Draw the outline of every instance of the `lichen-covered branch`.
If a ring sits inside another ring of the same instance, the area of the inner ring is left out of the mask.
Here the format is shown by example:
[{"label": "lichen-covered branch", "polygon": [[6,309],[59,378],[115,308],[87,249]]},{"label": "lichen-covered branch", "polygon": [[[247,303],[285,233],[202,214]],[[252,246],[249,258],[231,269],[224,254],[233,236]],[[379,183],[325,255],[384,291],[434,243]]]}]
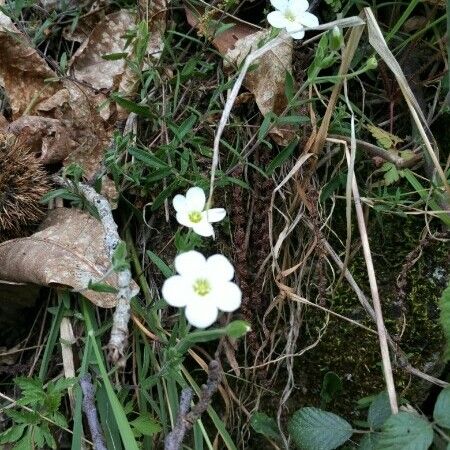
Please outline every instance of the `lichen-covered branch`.
[{"label": "lichen-covered branch", "polygon": [[[128,325],[130,317],[130,300],[136,294],[131,287],[132,276],[129,268],[118,271],[118,288],[116,309],[114,313],[113,322],[110,339],[108,346],[109,358],[114,363],[123,363],[123,358],[128,341]],[[121,242],[118,232],[118,227],[114,220],[110,204],[106,198],[97,192],[91,186],[81,183],[74,183],[61,177],[53,177],[57,183],[70,189],[75,188],[95,207],[97,211],[105,232],[105,247],[111,260],[115,250]]]},{"label": "lichen-covered branch", "polygon": [[86,374],[80,378],[80,384],[83,394],[83,410],[86,416],[94,445],[94,450],[107,450],[107,449],[99,421],[95,404],[95,391],[92,383],[90,374]]},{"label": "lichen-covered branch", "polygon": [[219,362],[215,360],[210,362],[209,367],[207,383],[202,385],[198,403],[193,406],[189,412],[189,408],[193,393],[191,388],[183,389],[180,396],[180,402],[179,411],[175,425],[173,429],[167,436],[165,440],[165,450],[177,450],[181,449],[182,443],[187,432],[192,428],[195,423],[206,410],[211,402],[211,398],[218,389],[221,377],[221,370]]}]

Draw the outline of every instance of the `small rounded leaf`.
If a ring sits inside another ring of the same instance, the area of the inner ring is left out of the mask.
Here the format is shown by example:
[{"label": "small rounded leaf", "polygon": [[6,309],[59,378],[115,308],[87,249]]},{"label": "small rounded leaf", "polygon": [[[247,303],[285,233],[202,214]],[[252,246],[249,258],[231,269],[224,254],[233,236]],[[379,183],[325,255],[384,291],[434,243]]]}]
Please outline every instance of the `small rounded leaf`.
[{"label": "small rounded leaf", "polygon": [[450,388],[448,387],[441,391],[437,398],[434,409],[433,416],[434,419],[438,425],[444,428],[450,429]]},{"label": "small rounded leaf", "polygon": [[353,432],[352,426],[344,419],[332,413],[313,407],[304,407],[295,412],[289,422],[288,428],[291,436],[299,449],[306,450],[332,450],[338,447],[347,441],[352,436]]}]

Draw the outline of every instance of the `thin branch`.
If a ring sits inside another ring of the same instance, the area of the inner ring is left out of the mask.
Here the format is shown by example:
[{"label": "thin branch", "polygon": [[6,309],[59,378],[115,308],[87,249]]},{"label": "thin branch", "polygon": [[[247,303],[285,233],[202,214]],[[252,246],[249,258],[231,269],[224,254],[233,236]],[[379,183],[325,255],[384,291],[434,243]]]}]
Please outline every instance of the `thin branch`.
[{"label": "thin branch", "polygon": [[[110,340],[108,344],[109,358],[112,362],[119,364],[123,364],[123,358],[128,341],[128,325],[130,317],[130,299],[137,294],[131,287],[131,283],[132,279],[130,270],[128,268],[118,272],[118,284],[117,305],[114,314]],[[61,177],[56,176],[54,179],[57,183],[70,189],[76,188],[97,210],[105,233],[105,245],[109,258],[112,259],[115,250],[121,242],[118,232],[118,228],[113,217],[111,207],[107,199],[90,186],[82,183],[74,183]]]},{"label": "thin branch", "polygon": [[80,384],[83,394],[83,410],[86,416],[94,445],[94,450],[107,450],[99,421],[95,404],[95,391],[92,383],[90,374],[88,373],[80,378]]},{"label": "thin branch", "polygon": [[[370,156],[377,156],[381,158],[386,161],[393,163],[397,169],[401,169],[408,168],[412,167],[422,160],[422,155],[414,155],[410,158],[405,158],[395,155],[395,154],[377,146],[359,139],[355,139],[356,145],[363,150]],[[338,135],[328,135],[327,140],[334,143],[337,141],[345,141],[350,144],[351,142],[351,137],[344,136]]]},{"label": "thin branch", "polygon": [[190,403],[192,399],[193,393],[191,388],[183,389],[180,396],[180,402],[179,411],[175,425],[173,429],[167,436],[165,440],[165,450],[177,450],[181,449],[182,443],[187,432],[192,428],[195,423],[207,409],[210,404],[212,397],[218,389],[221,377],[221,367],[217,360],[213,360],[209,363],[208,370],[209,368],[207,383],[201,387],[201,391],[198,403],[189,410]]}]

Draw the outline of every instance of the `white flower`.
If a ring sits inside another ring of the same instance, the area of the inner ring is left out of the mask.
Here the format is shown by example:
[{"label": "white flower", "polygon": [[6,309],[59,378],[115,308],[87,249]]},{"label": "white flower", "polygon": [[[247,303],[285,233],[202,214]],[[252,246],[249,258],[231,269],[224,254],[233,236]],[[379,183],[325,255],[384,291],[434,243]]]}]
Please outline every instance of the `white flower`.
[{"label": "white flower", "polygon": [[283,28],[295,39],[302,39],[305,34],[304,27],[311,28],[318,26],[319,22],[317,17],[307,11],[309,4],[307,0],[271,0],[271,4],[276,10],[269,13],[267,17],[268,22],[275,28]]},{"label": "white flower", "polygon": [[230,280],[234,278],[234,268],[225,256],[218,254],[211,256],[207,259],[199,252],[193,250],[178,255],[175,259],[175,267],[178,274],[167,279],[162,288],[163,297],[169,305],[176,307],[185,307],[185,314],[188,322],[198,328],[206,328],[215,322],[219,311],[231,312],[239,308],[241,301],[241,292],[238,286]]},{"label": "white flower", "polygon": [[214,230],[211,223],[221,221],[226,215],[225,209],[221,208],[216,208],[205,210],[206,199],[205,192],[200,187],[193,187],[188,190],[185,196],[179,194],[174,197],[173,201],[173,205],[176,211],[176,217],[178,222],[182,225],[192,228],[195,233],[205,237],[214,236]]}]

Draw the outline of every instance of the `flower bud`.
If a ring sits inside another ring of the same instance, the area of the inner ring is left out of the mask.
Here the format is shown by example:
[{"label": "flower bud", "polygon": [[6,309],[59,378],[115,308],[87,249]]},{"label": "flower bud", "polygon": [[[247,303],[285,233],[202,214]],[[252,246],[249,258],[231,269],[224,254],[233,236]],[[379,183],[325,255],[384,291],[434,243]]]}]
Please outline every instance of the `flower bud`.
[{"label": "flower bud", "polygon": [[374,57],[376,56],[373,56],[369,58],[366,63],[366,69],[368,70],[372,70],[376,68],[377,68],[378,64],[377,59]]},{"label": "flower bud", "polygon": [[341,31],[338,26],[334,26],[332,30],[330,31],[329,42],[329,46],[332,51],[336,51],[340,49],[343,43],[343,36]]}]

